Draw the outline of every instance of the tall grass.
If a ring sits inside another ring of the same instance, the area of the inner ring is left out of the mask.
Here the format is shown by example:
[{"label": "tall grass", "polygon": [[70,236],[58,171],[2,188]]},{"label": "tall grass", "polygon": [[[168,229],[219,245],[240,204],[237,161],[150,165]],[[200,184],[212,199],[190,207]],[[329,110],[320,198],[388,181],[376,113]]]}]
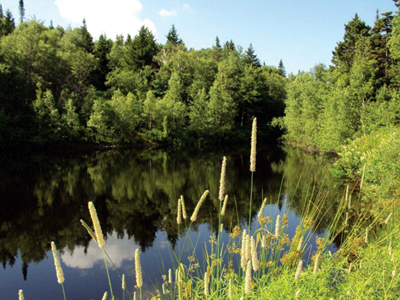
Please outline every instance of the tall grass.
[{"label": "tall grass", "polygon": [[[231,227],[227,241],[222,239],[223,226],[222,222],[229,195],[225,192],[226,156],[222,158],[218,213],[218,229],[216,235],[212,235],[202,250],[203,257],[196,257],[196,249],[204,246],[193,240],[189,234],[203,203],[209,196],[209,190],[204,191],[188,221],[183,196],[178,199],[177,222],[179,230],[182,219],[190,224],[183,234],[185,243],[176,251],[170,250],[173,269],[165,270],[159,287],[151,297],[155,299],[328,299],[398,299],[400,295],[399,262],[400,244],[398,220],[393,219],[399,215],[393,205],[391,215],[384,217],[385,223],[379,222],[383,216],[373,219],[357,215],[352,206],[352,191],[346,187],[337,207],[328,207],[324,212],[326,197],[320,192],[312,190],[304,204],[302,218],[291,238],[288,233],[289,221],[287,211],[270,211],[266,214],[267,206],[272,208],[273,201],[264,199],[255,220],[252,219],[253,179],[255,173],[256,147],[256,119],[254,119],[252,132],[250,169],[251,173],[251,181],[249,203],[249,218],[246,226]],[[89,202],[89,209],[93,224],[94,232],[83,220],[82,224],[103,251],[111,299],[115,299],[107,265],[107,259],[112,262],[105,250],[105,242],[93,203]],[[121,278],[124,299],[126,291],[130,299],[144,298],[140,254],[138,248],[135,252],[135,263],[136,291],[130,295],[125,284],[125,274]],[[335,216],[326,230],[324,237],[315,238],[313,233],[330,209],[336,209]],[[341,248],[334,254],[330,252],[334,241],[340,239]],[[186,248],[191,254],[188,265],[184,265],[182,254]],[[61,285],[65,279],[58,277]],[[61,276],[58,269],[56,264],[57,276]],[[20,290],[19,295],[20,299],[24,296]],[[102,298],[107,299],[107,291]],[[310,245],[315,242],[315,247]]]}]

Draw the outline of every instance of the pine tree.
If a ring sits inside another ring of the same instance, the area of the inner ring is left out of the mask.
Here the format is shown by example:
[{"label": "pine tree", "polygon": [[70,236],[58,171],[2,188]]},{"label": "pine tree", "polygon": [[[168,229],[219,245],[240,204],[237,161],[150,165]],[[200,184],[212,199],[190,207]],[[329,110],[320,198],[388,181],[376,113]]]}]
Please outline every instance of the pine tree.
[{"label": "pine tree", "polygon": [[7,10],[5,16],[3,16],[0,20],[0,36],[5,36],[13,32],[15,28],[15,23],[14,19],[10,10]]},{"label": "pine tree", "polygon": [[80,29],[81,40],[80,41],[80,46],[87,52],[93,54],[94,48],[93,38],[89,32],[87,28],[86,20],[84,19],[83,18],[82,26]]},{"label": "pine tree", "polygon": [[132,67],[137,70],[142,68],[145,66],[150,66],[157,67],[156,63],[153,61],[153,57],[158,53],[158,47],[155,40],[154,36],[150,30],[144,26],[142,26],[139,32],[129,44],[127,41],[126,47],[125,54],[124,58],[127,65]]},{"label": "pine tree", "polygon": [[224,49],[227,51],[236,51],[236,48],[234,43],[231,39],[230,41],[227,41],[224,46]]},{"label": "pine tree", "polygon": [[25,13],[24,2],[23,0],[19,0],[19,5],[20,19],[21,24],[24,20]]},{"label": "pine tree", "polygon": [[102,34],[99,38],[95,45],[94,50],[94,54],[98,61],[98,66],[94,73],[95,81],[95,86],[100,90],[106,90],[105,81],[106,83],[106,78],[107,74],[111,71],[109,64],[109,55],[111,51],[112,45],[112,40],[107,40],[106,36]]},{"label": "pine tree", "polygon": [[283,76],[286,77],[286,73],[285,68],[283,64],[282,59],[281,59],[278,66],[278,73]]},{"label": "pine tree", "polygon": [[215,47],[214,45],[215,49],[221,49],[221,46],[220,41],[217,35],[215,42]]},{"label": "pine tree", "polygon": [[167,41],[167,45],[170,44],[175,46],[183,44],[183,41],[180,39],[178,34],[176,30],[174,25],[172,25],[172,27],[168,33],[167,37],[166,35]]},{"label": "pine tree", "polygon": [[260,62],[255,53],[255,51],[251,43],[250,45],[246,51],[245,54],[245,60],[246,64],[251,65],[252,65],[255,67],[261,67],[261,66]]},{"label": "pine tree", "polygon": [[345,32],[343,41],[338,43],[335,49],[332,53],[333,54],[332,63],[338,68],[344,68],[344,71],[348,71],[353,63],[354,59],[355,50],[355,46],[357,42],[360,38],[370,36],[370,27],[365,24],[365,22],[360,20],[357,13],[352,21],[345,25]]},{"label": "pine tree", "polygon": [[373,57],[378,63],[377,65],[379,69],[377,73],[376,88],[378,88],[386,84],[388,85],[390,83],[389,72],[389,67],[392,63],[390,57],[388,42],[390,38],[392,30],[392,23],[393,17],[392,12],[381,13],[381,19],[379,16],[379,12],[377,12],[377,17],[374,26],[371,31],[372,51]]}]

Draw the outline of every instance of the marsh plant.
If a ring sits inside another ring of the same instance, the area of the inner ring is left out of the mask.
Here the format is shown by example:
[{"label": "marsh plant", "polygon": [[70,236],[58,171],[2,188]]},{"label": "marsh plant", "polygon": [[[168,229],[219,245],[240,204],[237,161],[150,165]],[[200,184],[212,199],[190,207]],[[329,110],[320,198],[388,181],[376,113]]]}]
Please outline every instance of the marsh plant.
[{"label": "marsh plant", "polygon": [[[400,254],[398,234],[399,228],[393,219],[398,215],[394,210],[387,216],[380,216],[374,219],[357,214],[352,204],[352,191],[347,187],[336,208],[335,216],[322,237],[315,238],[313,233],[328,212],[321,209],[326,206],[326,197],[315,189],[305,203],[301,220],[291,237],[288,232],[289,220],[287,211],[272,210],[271,200],[264,198],[257,215],[252,220],[251,211],[253,196],[253,177],[256,171],[256,120],[254,118],[251,141],[250,169],[251,175],[249,219],[247,225],[238,222],[223,225],[224,216],[229,199],[225,184],[227,173],[227,157],[222,158],[218,203],[218,230],[204,247],[199,255],[198,247],[203,247],[193,240],[189,232],[196,221],[203,203],[209,199],[209,190],[205,190],[194,209],[190,218],[188,218],[183,195],[177,201],[177,212],[176,221],[184,241],[175,248],[170,250],[173,268],[164,271],[160,283],[152,292],[144,293],[139,248],[135,252],[135,263],[134,270],[136,282],[134,289],[127,287],[124,274],[120,275],[123,298],[138,299],[289,299],[297,298],[308,299],[384,299],[397,299],[400,295],[398,271],[398,258]],[[94,204],[89,201],[88,206],[93,226],[93,230],[84,220],[80,221],[92,238],[102,250],[110,291],[105,291],[103,299],[115,299],[109,273],[107,260],[113,264],[105,249],[105,241]],[[63,283],[64,277],[54,242],[51,242],[58,282],[62,285],[64,299],[66,299]],[[341,249],[334,253],[331,252],[333,241],[340,239]],[[221,239],[224,228],[229,228],[229,239]],[[189,253],[188,262],[185,266],[183,255]],[[25,299],[21,289],[18,298]]]}]

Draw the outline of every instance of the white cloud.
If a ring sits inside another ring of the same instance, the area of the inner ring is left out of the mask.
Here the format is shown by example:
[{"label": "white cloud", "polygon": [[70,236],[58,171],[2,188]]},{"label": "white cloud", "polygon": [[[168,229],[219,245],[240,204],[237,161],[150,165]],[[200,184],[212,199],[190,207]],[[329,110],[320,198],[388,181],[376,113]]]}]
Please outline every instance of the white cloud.
[{"label": "white cloud", "polygon": [[177,11],[176,10],[168,11],[164,9],[162,9],[159,11],[159,15],[165,17],[175,16],[177,13]]},{"label": "white cloud", "polygon": [[[61,256],[62,261],[69,267],[73,268],[84,269],[92,268],[96,263],[103,263],[103,252],[95,241],[91,239],[88,249],[87,254],[84,253],[84,247],[76,247],[73,254],[65,253]],[[127,238],[125,239],[119,239],[113,235],[109,235],[106,241],[105,249],[108,254],[111,258],[116,267],[120,267],[124,259],[125,260],[134,260],[134,253],[137,246],[133,245],[133,242]]]},{"label": "white cloud", "polygon": [[114,0],[111,2],[107,0],[56,0],[55,3],[62,17],[71,23],[72,26],[80,26],[84,18],[89,31],[96,40],[100,35],[105,33],[107,37],[113,39],[120,34],[126,35],[130,33],[132,37],[137,34],[141,26],[145,26],[151,30],[156,37],[156,28],[153,22],[148,19],[141,19],[139,16],[143,6],[139,0]]},{"label": "white cloud", "polygon": [[189,10],[190,10],[190,8],[189,4],[184,4],[184,9]]}]

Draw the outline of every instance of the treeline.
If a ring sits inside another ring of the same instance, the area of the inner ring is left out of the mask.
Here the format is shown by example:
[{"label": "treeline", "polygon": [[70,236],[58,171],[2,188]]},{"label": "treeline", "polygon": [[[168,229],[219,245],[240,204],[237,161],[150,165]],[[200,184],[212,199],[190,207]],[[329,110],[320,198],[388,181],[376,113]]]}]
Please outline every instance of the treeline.
[{"label": "treeline", "polygon": [[[383,223],[391,213],[395,214],[393,208],[398,206],[400,191],[400,141],[399,137],[400,125],[400,9],[396,13],[388,12],[376,15],[374,26],[370,27],[356,15],[345,27],[344,40],[338,43],[333,53],[332,66],[328,69],[320,64],[310,72],[304,72],[288,78],[285,117],[273,121],[286,129],[286,142],[324,152],[334,151],[340,155],[332,170],[337,177],[345,178],[353,189],[361,192],[354,208],[359,213],[376,218]],[[400,1],[396,0],[395,5],[400,8]]]},{"label": "treeline", "polygon": [[1,8],[0,51],[0,145],[6,147],[28,144],[46,145],[55,143],[90,142],[118,144],[148,141],[162,143],[216,143],[248,136],[252,118],[258,117],[262,132],[267,134],[274,131],[270,125],[272,118],[283,116],[286,78],[283,63],[276,67],[261,65],[251,44],[245,52],[231,41],[221,45],[217,36],[215,44],[211,48],[198,50],[187,49],[173,25],[169,32],[165,45],[158,44],[148,28],[142,27],[136,36],[117,36],[114,41],[102,35],[95,42],[87,29],[85,20],[80,28],[47,27],[37,20],[23,21],[16,27],[13,17],[9,11],[4,15]]},{"label": "treeline", "polygon": [[[328,68],[322,65],[317,65],[309,72],[302,72],[288,79],[285,116],[275,122],[285,127],[286,131],[285,137],[287,141],[291,143],[324,151],[339,150],[339,146],[346,144],[353,139],[370,134],[379,128],[398,125],[400,121],[400,95],[399,91],[400,77],[400,17],[399,11],[394,14],[390,12],[382,13],[377,12],[374,26],[370,27],[356,15],[346,26],[343,41],[339,42],[333,52],[332,66]],[[400,1],[395,1],[395,6],[400,7]]]}]

